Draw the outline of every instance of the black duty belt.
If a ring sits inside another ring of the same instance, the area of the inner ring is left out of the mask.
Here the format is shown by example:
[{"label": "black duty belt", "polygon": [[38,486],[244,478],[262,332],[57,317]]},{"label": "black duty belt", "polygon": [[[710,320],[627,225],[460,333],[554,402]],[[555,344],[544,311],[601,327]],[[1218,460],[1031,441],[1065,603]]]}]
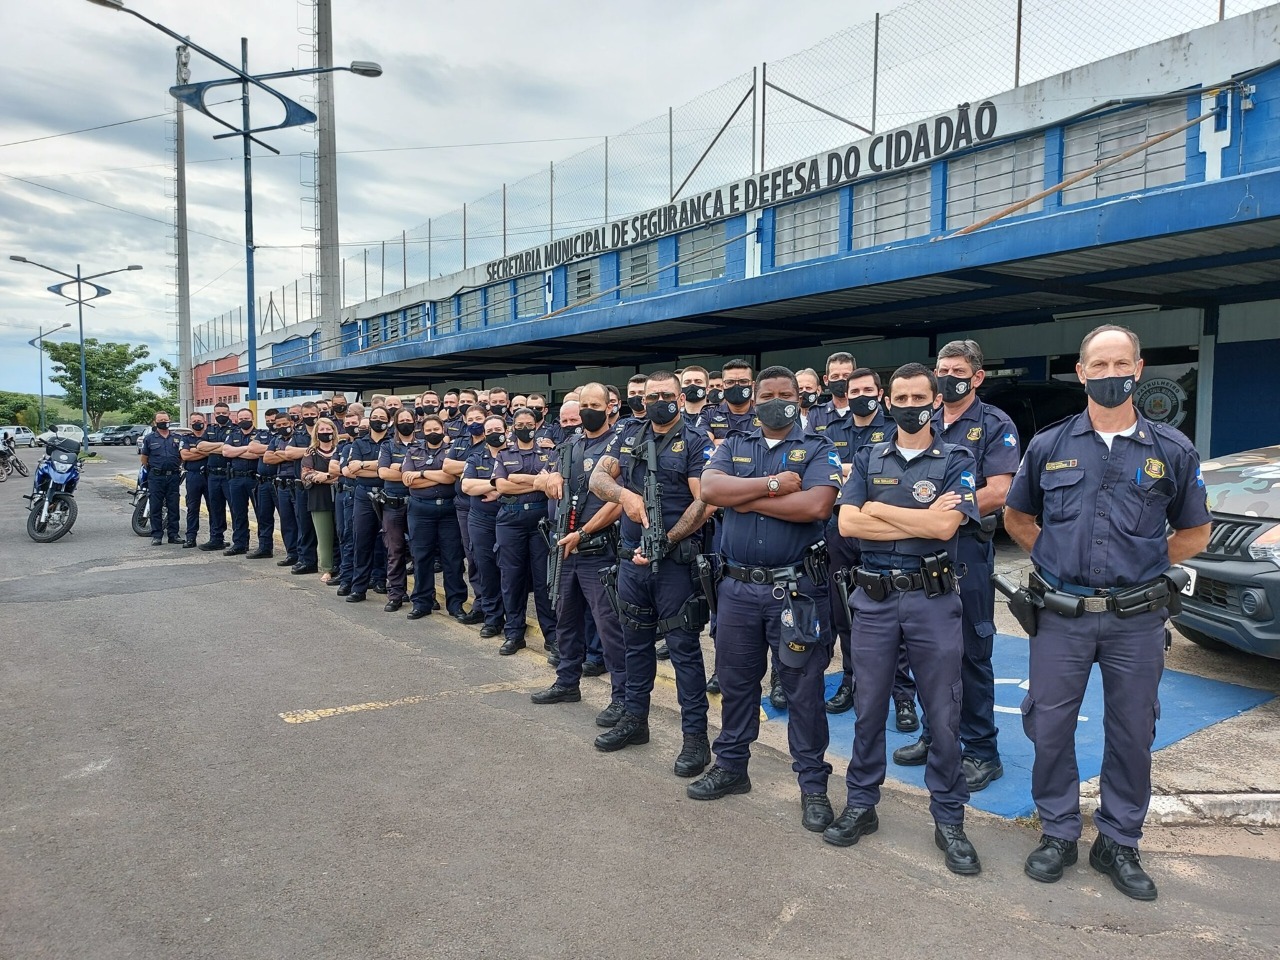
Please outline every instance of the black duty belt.
[{"label": "black duty belt", "polygon": [[202,466],[196,467],[188,466],[184,468],[184,472],[188,475],[206,475],[206,467]]},{"label": "black duty belt", "polygon": [[278,476],[273,478],[275,485],[281,488],[288,489],[292,488],[299,481],[295,478],[291,477],[282,477]]},{"label": "black duty belt", "polygon": [[411,494],[410,498],[414,503],[427,504],[438,506],[452,505],[454,501],[454,496],[437,498],[420,495]]},{"label": "black duty belt", "polygon": [[924,589],[926,579],[922,573],[897,570],[882,574],[874,574],[860,568],[855,571],[855,584],[865,590],[873,592],[877,589],[904,592]]},{"label": "black duty belt", "polygon": [[149,476],[160,477],[166,477],[178,475],[180,471],[177,469],[150,469],[148,473]]},{"label": "black duty belt", "polygon": [[214,476],[226,477],[229,472],[227,468],[209,467],[207,471],[209,475]]},{"label": "black duty belt", "polygon": [[721,566],[725,576],[741,582],[759,585],[767,585],[777,583],[793,583],[806,575],[803,563],[777,567],[741,566],[726,562]]},{"label": "black duty belt", "polygon": [[526,502],[507,502],[504,500],[500,500],[501,508],[505,510],[526,511],[546,507],[546,501]]},{"label": "black duty belt", "polygon": [[248,477],[256,475],[256,470],[231,470],[230,475],[234,477]]}]

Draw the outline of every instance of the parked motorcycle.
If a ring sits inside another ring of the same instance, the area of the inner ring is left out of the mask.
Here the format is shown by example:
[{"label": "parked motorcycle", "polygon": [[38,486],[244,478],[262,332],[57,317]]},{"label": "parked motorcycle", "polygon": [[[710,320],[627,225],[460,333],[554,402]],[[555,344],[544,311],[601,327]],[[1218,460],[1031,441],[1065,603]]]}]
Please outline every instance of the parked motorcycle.
[{"label": "parked motorcycle", "polygon": [[37,463],[34,476],[32,493],[23,497],[30,501],[26,531],[33,541],[44,543],[55,542],[70,531],[78,515],[78,507],[74,497],[74,492],[80,478],[79,443],[64,437],[55,437],[45,443],[45,453]]},{"label": "parked motorcycle", "polygon": [[6,436],[3,443],[0,447],[0,482],[4,482],[10,476],[16,473],[24,477],[29,476],[29,471],[24,462],[18,457],[15,443],[11,437]]},{"label": "parked motorcycle", "polygon": [[135,490],[133,496],[132,528],[134,533],[141,537],[148,537],[151,533],[148,487],[148,471],[146,466],[140,466]]}]

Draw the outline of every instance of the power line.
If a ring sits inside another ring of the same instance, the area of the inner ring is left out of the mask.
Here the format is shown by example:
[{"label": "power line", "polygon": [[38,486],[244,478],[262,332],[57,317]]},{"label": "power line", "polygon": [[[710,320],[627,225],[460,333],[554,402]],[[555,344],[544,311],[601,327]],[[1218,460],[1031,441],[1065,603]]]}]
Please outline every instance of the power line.
[{"label": "power line", "polygon": [[160,114],[120,121],[77,130],[37,137],[0,144],[1,148],[32,143],[90,132],[168,116],[168,112]]}]

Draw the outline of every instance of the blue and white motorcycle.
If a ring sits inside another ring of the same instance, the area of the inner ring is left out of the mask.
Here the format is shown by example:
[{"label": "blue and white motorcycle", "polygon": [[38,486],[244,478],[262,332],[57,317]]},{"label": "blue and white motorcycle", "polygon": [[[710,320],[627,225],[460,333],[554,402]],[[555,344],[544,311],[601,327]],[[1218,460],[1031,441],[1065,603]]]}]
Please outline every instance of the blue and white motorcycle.
[{"label": "blue and white motorcycle", "polygon": [[30,501],[27,531],[33,541],[44,543],[55,542],[70,531],[77,517],[78,509],[74,494],[80,475],[79,443],[60,436],[45,443],[45,454],[37,464],[34,475],[32,494],[23,496]]}]

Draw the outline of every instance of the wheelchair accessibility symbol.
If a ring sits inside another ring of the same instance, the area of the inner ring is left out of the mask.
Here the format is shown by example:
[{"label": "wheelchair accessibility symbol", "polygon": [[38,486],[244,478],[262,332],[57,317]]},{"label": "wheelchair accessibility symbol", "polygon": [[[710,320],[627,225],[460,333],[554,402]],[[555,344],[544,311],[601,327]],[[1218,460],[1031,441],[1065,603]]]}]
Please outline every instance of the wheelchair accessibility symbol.
[{"label": "wheelchair accessibility symbol", "polygon": [[[1024,691],[1029,690],[1029,680],[1013,678],[994,678],[994,685],[1012,685]],[[995,712],[1021,716],[1021,710],[1020,706],[1009,707],[996,703],[994,707]],[[1078,722],[1086,722],[1089,718],[1083,715],[1078,715]]]}]

